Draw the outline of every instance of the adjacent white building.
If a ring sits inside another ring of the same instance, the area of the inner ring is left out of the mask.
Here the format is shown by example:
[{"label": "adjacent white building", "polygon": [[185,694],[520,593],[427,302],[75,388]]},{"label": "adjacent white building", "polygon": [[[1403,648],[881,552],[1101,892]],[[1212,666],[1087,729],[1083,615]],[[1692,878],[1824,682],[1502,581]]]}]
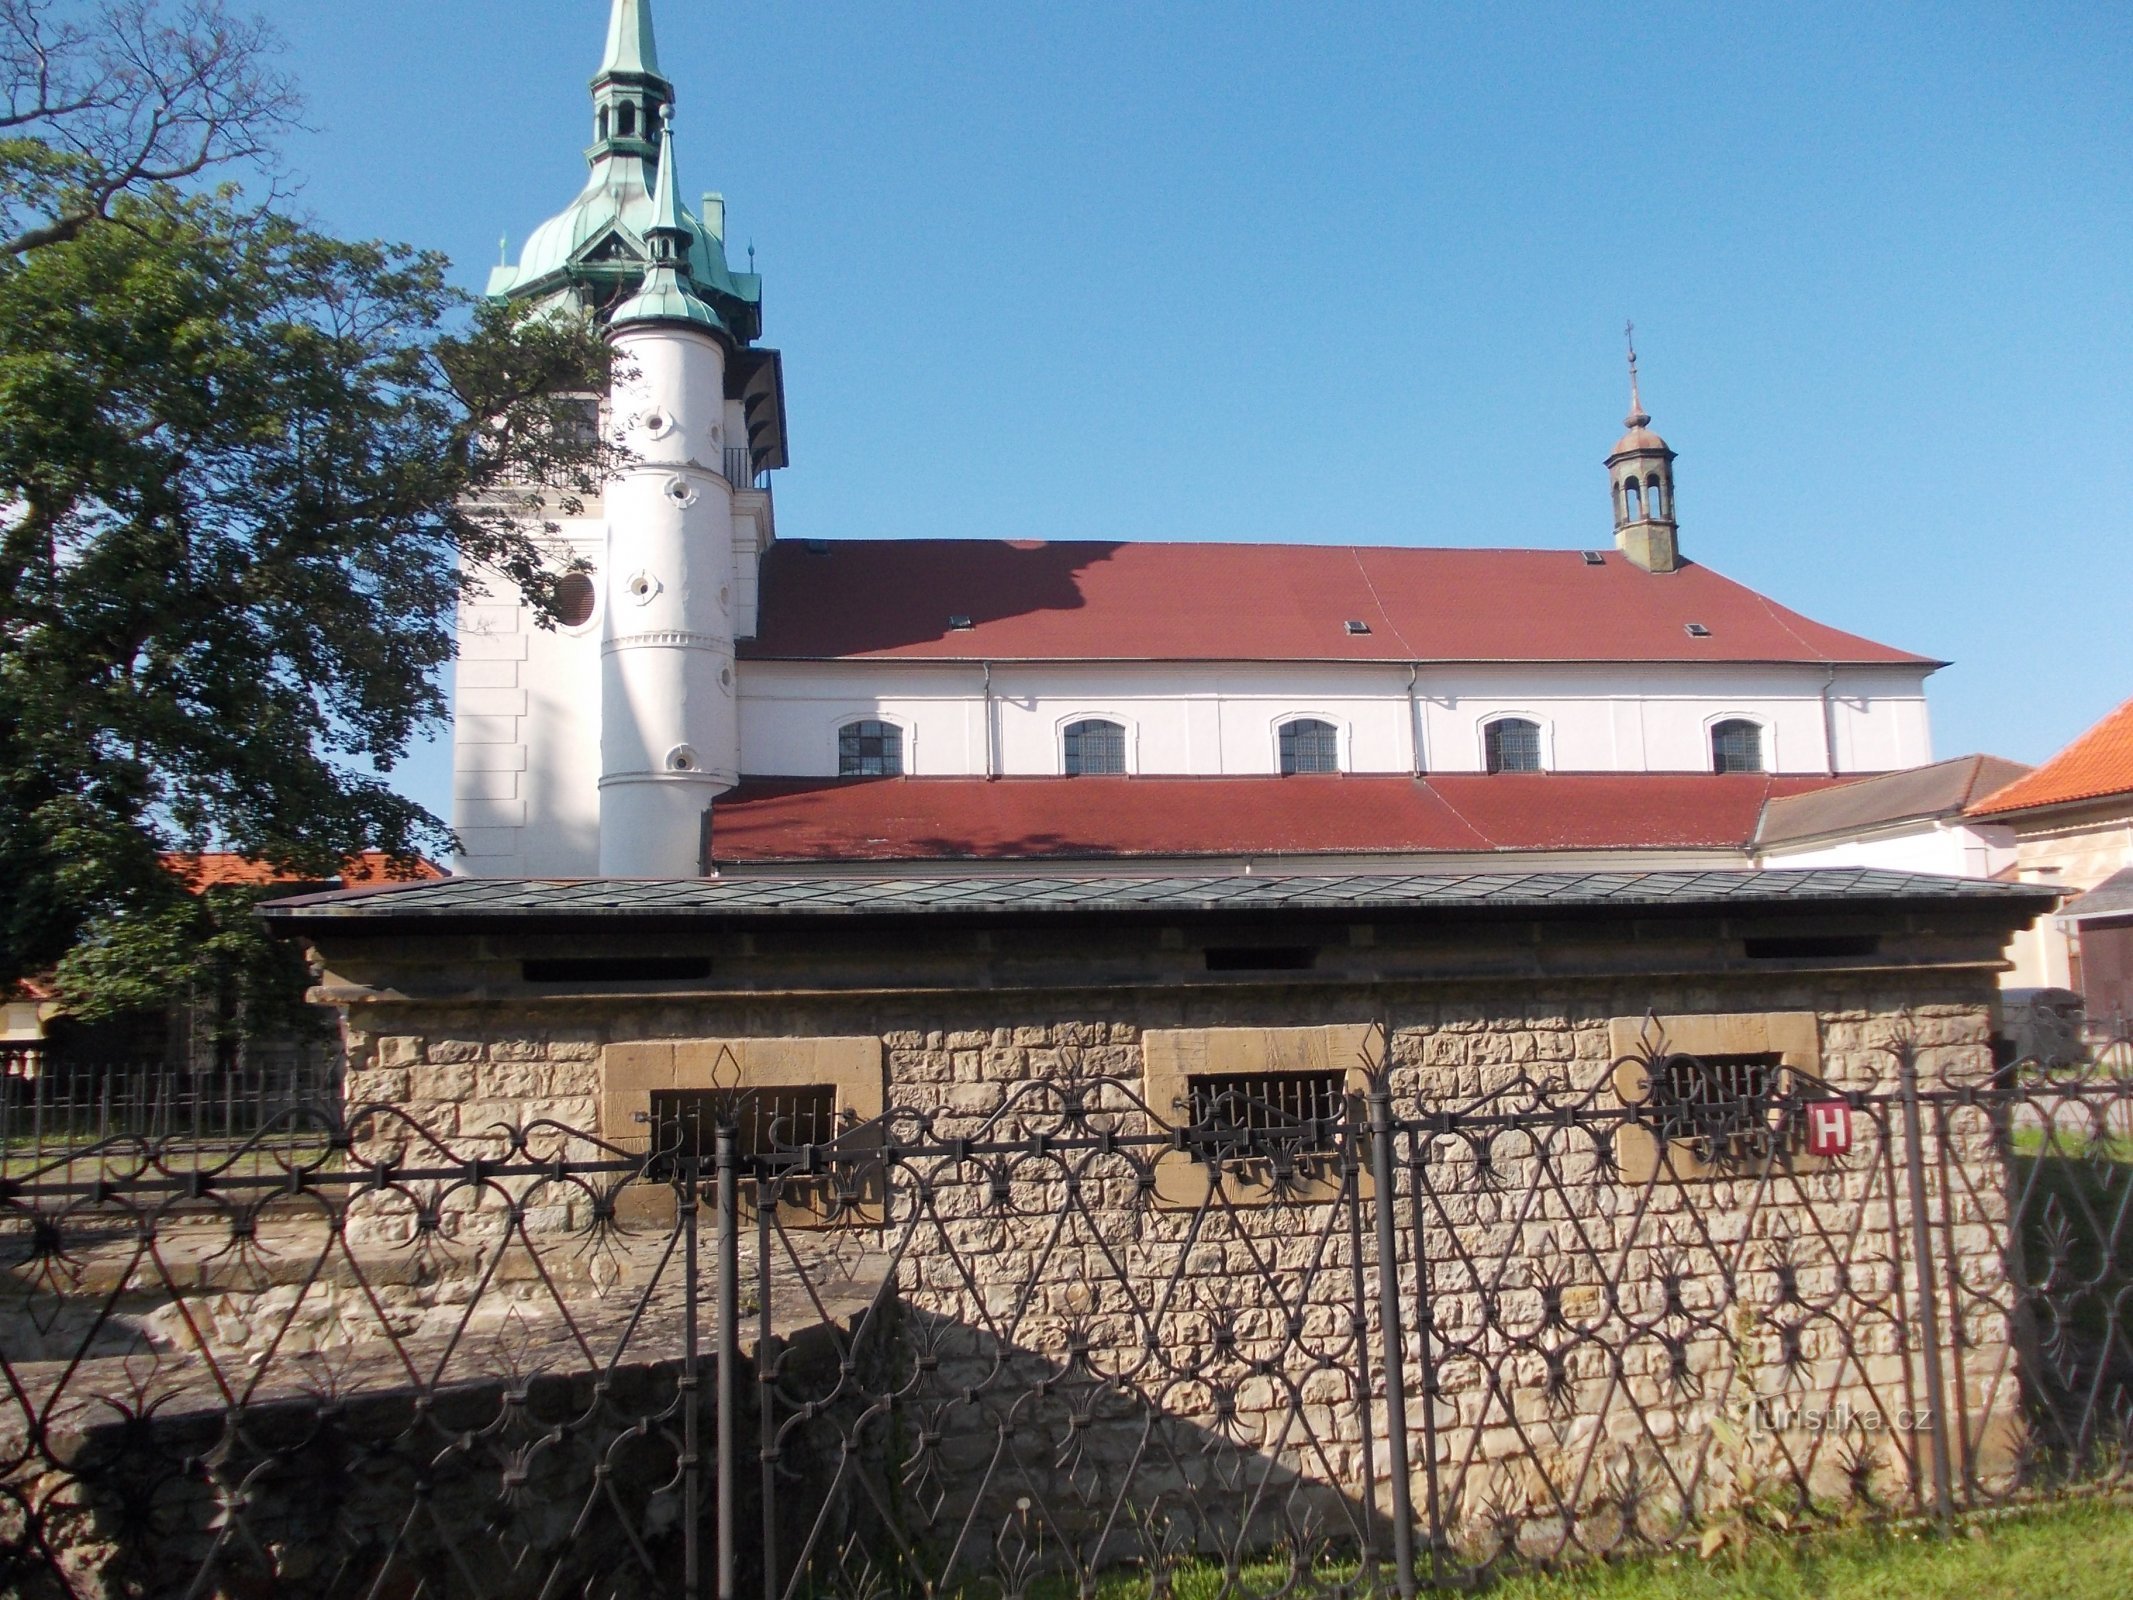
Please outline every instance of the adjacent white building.
[{"label": "adjacent white building", "polygon": [[659,69],[648,0],[613,0],[606,51],[594,82],[588,184],[491,282],[491,293],[560,304],[607,326],[635,376],[600,408],[636,461],[560,538],[593,574],[562,580],[556,629],[502,596],[463,608],[455,727],[460,871],[481,874],[674,876],[763,865],[798,871],[864,862],[1199,859],[1463,864],[1505,851],[1569,861],[1750,861],[1765,802],[1838,779],[1931,761],[1925,679],[1940,663],[1823,626],[1681,557],[1671,448],[1651,430],[1632,372],[1628,429],[1607,457],[1612,535],[1600,548],[1492,550],[1238,544],[825,539],[777,540],[768,474],[786,464],[784,393],[777,352],[760,347],[761,282],[726,263],[723,202],[684,203],[673,150],[674,87]]}]

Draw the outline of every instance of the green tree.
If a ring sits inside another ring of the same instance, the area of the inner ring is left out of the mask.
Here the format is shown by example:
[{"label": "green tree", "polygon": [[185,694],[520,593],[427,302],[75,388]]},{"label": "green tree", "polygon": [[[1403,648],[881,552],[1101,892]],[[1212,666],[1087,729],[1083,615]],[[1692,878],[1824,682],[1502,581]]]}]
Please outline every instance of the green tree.
[{"label": "green tree", "polygon": [[[158,860],[166,849],[234,849],[303,875],[329,877],[357,849],[409,856],[449,845],[444,825],[378,779],[445,712],[437,671],[452,655],[454,605],[472,587],[515,589],[545,607],[557,569],[547,521],[596,487],[610,466],[575,397],[607,387],[607,349],[583,323],[475,302],[449,286],[444,259],[403,247],[336,240],[225,190],[183,193],[151,159],[121,168],[60,130],[88,112],[48,109],[44,123],[0,146],[0,196],[13,240],[0,248],[0,983],[57,966],[64,994],[86,1015],[174,996],[227,969],[236,942],[253,937],[249,915],[188,891]],[[246,152],[288,107],[285,92],[255,89],[245,129],[187,145],[207,166]],[[196,30],[221,18],[215,5],[188,5],[178,19]],[[0,0],[0,49],[10,20],[47,9]],[[249,35],[229,72],[252,71],[263,36]]]}]

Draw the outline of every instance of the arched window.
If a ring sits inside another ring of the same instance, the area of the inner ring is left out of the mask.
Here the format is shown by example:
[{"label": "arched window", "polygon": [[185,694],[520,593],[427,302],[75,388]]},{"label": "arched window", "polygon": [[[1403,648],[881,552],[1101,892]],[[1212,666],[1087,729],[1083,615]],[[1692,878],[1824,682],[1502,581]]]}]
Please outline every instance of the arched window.
[{"label": "arched window", "polygon": [[1066,775],[1120,775],[1125,773],[1125,729],[1119,723],[1102,719],[1087,719],[1068,724],[1063,731],[1063,770]]},{"label": "arched window", "polygon": [[903,732],[897,725],[876,720],[863,720],[844,724],[839,731],[839,777],[897,776],[903,773]]},{"label": "arched window", "polygon": [[1632,476],[1625,480],[1624,491],[1626,513],[1629,521],[1642,520],[1644,515],[1643,501],[1639,478]]},{"label": "arched window", "polygon": [[1333,773],[1339,771],[1338,734],[1333,724],[1317,719],[1296,719],[1281,725],[1279,732],[1280,771],[1285,775],[1304,773]]},{"label": "arched window", "polygon": [[597,112],[597,139],[603,142],[609,138],[610,124],[610,114],[609,109],[603,106]]},{"label": "arched window", "polygon": [[1761,772],[1765,770],[1761,727],[1753,721],[1735,718],[1717,722],[1711,729],[1712,767],[1716,773]]},{"label": "arched window", "polygon": [[1664,519],[1668,514],[1664,500],[1664,479],[1655,475],[1648,481],[1648,512],[1652,519]]},{"label": "arched window", "polygon": [[634,137],[636,132],[636,109],[634,103],[624,101],[619,108],[619,136],[626,139]]},{"label": "arched window", "polygon": [[1539,725],[1531,720],[1507,716],[1486,724],[1484,732],[1486,768],[1490,772],[1536,772],[1542,769]]}]

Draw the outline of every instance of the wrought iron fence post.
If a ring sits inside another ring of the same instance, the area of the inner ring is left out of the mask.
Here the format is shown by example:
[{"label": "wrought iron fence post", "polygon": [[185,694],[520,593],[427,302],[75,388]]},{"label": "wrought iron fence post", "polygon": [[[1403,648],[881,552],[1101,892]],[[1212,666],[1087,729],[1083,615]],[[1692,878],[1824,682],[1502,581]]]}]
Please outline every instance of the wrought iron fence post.
[{"label": "wrought iron fence post", "polygon": [[695,1163],[685,1163],[676,1196],[683,1233],[684,1261],[684,1362],[681,1383],[683,1407],[683,1592],[687,1600],[696,1600],[701,1592],[700,1554],[701,1492],[699,1318],[700,1279],[699,1275],[698,1182]]},{"label": "wrought iron fence post", "polygon": [[1899,1093],[1902,1105],[1915,1267],[1919,1300],[1920,1341],[1924,1350],[1925,1399],[1930,1416],[1929,1440],[1932,1458],[1936,1515],[1944,1526],[1952,1521],[1952,1497],[1948,1423],[1941,1368],[1942,1350],[1936,1303],[1936,1280],[1926,1188],[1922,1128],[1914,1047],[1905,1041],[1898,1049]]},{"label": "wrought iron fence post", "polygon": [[716,1131],[715,1155],[717,1194],[717,1456],[717,1593],[720,1600],[737,1600],[736,1498],[737,1476],[735,1417],[739,1331],[738,1281],[737,1128],[724,1122]]},{"label": "wrought iron fence post", "polygon": [[1396,1242],[1393,1126],[1389,1085],[1382,1072],[1372,1082],[1368,1102],[1378,1262],[1378,1291],[1387,1415],[1386,1440],[1392,1495],[1392,1527],[1396,1585],[1403,1600],[1411,1600],[1417,1589],[1404,1370],[1404,1352]]}]

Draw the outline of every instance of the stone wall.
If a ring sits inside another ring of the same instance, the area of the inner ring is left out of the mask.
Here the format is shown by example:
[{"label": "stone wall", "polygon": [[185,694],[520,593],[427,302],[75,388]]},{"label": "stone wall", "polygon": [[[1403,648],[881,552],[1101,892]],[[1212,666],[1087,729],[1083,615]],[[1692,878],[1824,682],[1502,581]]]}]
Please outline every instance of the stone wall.
[{"label": "stone wall", "polygon": [[[925,1138],[1019,1140],[1059,1122],[1076,1083],[1101,1077],[1102,1124],[1129,1134],[1183,1117],[1140,1096],[1153,1031],[1384,1026],[1396,1116],[1501,1110],[1505,1125],[1486,1135],[1404,1136],[1397,1231],[1417,1504],[1430,1488],[1476,1542],[1513,1516],[1535,1538],[1582,1546],[1759,1493],[1914,1495],[1924,1478],[1926,1435],[1910,1425],[1924,1402],[1903,1162],[1884,1111],[1862,1111],[1853,1156],[1825,1167],[1632,1185],[1610,1169],[1608,1140],[1548,1120],[1560,1103],[1605,1108],[1623,1018],[1811,1013],[1818,1075],[1845,1091],[1894,1087],[1894,1036],[1913,1037],[1926,1083],[1983,1073],[1989,1059],[1989,975],[1864,972],[1684,980],[1241,986],[1210,990],[572,1000],[538,1008],[375,1001],[349,1011],[350,1098],[393,1100],[429,1129],[463,1138],[538,1115],[582,1127],[597,1122],[608,1062],[648,1042],[878,1038],[887,1107],[926,1117]],[[1385,1501],[1386,1422],[1376,1320],[1374,1199],[1282,1198],[1224,1181],[1195,1209],[1152,1207],[1143,1158],[1122,1152],[1067,1161],[1039,1155],[899,1172],[869,1248],[895,1249],[917,1388],[937,1408],[913,1473],[941,1490],[927,1516],[994,1515],[1031,1491],[1078,1498],[1059,1528],[1089,1527],[1126,1554],[1117,1510],[1165,1494],[1192,1543],[1214,1549],[1248,1523],[1261,1543]],[[2017,1434],[2007,1327],[1991,1310],[2007,1219],[1992,1129],[1958,1118],[1947,1156],[1969,1179],[1935,1230],[1971,1285],[1961,1358],[1945,1368],[1981,1476],[2004,1472]]]}]

